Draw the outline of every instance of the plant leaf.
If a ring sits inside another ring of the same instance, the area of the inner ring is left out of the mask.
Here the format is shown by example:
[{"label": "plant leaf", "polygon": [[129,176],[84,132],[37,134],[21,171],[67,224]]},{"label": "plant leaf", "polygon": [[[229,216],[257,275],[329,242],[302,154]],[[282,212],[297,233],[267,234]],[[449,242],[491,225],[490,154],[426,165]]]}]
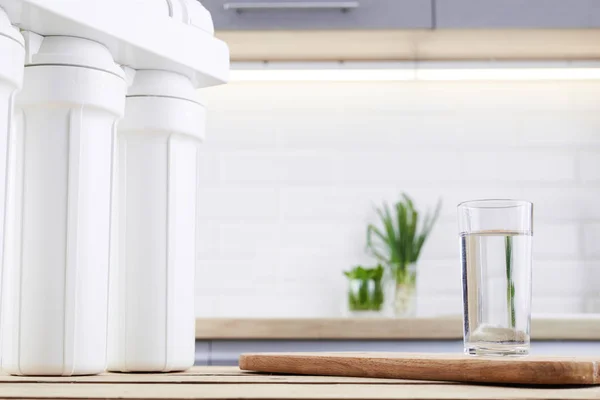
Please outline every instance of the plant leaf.
[{"label": "plant leaf", "polygon": [[392,208],[385,202],[375,210],[379,220],[379,226],[371,223],[367,228],[367,248],[372,255],[390,268],[397,278],[406,275],[408,265],[417,261],[424,245],[438,219],[441,208],[441,200],[439,200],[433,213],[427,212],[421,222],[419,211],[415,207],[414,202],[406,193],[402,193],[401,200],[394,204]]}]

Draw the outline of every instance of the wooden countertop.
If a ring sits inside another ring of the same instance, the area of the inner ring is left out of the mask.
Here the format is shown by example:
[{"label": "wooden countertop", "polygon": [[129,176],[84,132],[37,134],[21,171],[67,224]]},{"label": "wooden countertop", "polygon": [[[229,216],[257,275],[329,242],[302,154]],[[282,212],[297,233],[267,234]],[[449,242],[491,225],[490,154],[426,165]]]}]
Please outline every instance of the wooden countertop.
[{"label": "wooden countertop", "polygon": [[[409,318],[405,319],[383,318],[379,319],[367,318],[343,318],[331,319],[291,318],[279,319],[275,318],[253,319],[228,318],[220,319],[201,318],[196,320],[196,338],[201,340],[224,339],[256,340],[263,339],[313,340],[328,339],[353,340],[371,339],[390,340],[398,339],[407,340],[419,340],[462,339],[462,319],[458,317],[442,317],[438,318]],[[581,314],[533,318],[531,331],[533,340],[600,340],[600,314]]]},{"label": "wooden countertop", "polygon": [[507,387],[484,385],[471,385],[449,382],[439,382],[362,378],[254,374],[241,372],[237,367],[195,367],[183,373],[157,374],[109,374],[81,377],[20,377],[0,375],[0,399],[26,398],[31,399],[79,399],[83,398],[102,399],[298,399],[440,399],[596,399],[600,398],[600,386],[582,387],[549,388]]}]

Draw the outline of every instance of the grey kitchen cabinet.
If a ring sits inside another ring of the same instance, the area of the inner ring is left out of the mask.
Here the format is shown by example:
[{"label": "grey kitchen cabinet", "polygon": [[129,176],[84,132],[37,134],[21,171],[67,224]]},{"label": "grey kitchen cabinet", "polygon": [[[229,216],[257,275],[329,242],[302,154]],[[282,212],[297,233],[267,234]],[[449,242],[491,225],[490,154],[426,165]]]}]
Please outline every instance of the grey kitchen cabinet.
[{"label": "grey kitchen cabinet", "polygon": [[433,15],[432,0],[359,0],[355,1],[327,0],[308,1],[304,0],[278,0],[272,1],[250,0],[201,0],[202,3],[211,13],[216,30],[323,30],[346,29],[431,29],[433,25]]},{"label": "grey kitchen cabinet", "polygon": [[384,352],[388,351],[397,352],[444,352],[461,353],[463,346],[462,341],[452,340],[427,341],[421,340],[304,340],[211,340],[210,345],[209,365],[236,365],[240,354],[251,352],[314,352],[367,351]]},{"label": "grey kitchen cabinet", "polygon": [[[463,340],[203,340],[196,343],[196,365],[236,365],[240,354],[250,352],[288,352],[347,351],[408,352],[463,353]],[[588,356],[592,354],[600,354],[600,341],[581,341],[533,340],[531,349],[531,353],[535,355],[580,356]]]},{"label": "grey kitchen cabinet", "polygon": [[211,349],[211,342],[207,341],[196,341],[195,346],[195,365],[211,365],[209,364]]},{"label": "grey kitchen cabinet", "polygon": [[237,31],[252,30],[315,30],[360,29],[374,30],[381,29],[583,29],[600,28],[600,0],[312,0],[201,0],[202,4],[210,11],[216,29]]},{"label": "grey kitchen cabinet", "polygon": [[600,1],[596,0],[434,0],[434,28],[445,29],[574,29],[600,28]]}]

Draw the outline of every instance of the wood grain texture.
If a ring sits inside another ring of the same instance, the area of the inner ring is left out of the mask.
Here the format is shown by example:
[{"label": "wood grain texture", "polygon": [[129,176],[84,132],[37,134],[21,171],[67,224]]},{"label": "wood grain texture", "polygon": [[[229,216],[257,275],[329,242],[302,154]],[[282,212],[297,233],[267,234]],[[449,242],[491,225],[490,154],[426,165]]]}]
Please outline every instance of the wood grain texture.
[{"label": "wood grain texture", "polygon": [[266,353],[241,355],[239,363],[242,370],[277,373],[345,376],[379,378],[439,380],[445,381],[537,385],[592,385],[600,383],[599,366],[600,358],[568,357],[474,357],[457,354],[384,353]]},{"label": "wood grain texture", "polygon": [[334,400],[348,399],[357,400],[430,399],[465,399],[471,400],[504,399],[516,400],[569,399],[600,399],[600,389],[596,387],[590,388],[574,388],[554,389],[497,387],[466,385],[364,385],[360,384],[342,385],[335,384],[315,385],[281,385],[259,384],[246,385],[234,384],[206,384],[202,385],[186,384],[169,385],[145,384],[112,385],[104,384],[67,384],[61,383],[24,385],[17,382],[0,385],[0,399],[157,399],[210,399],[287,400],[319,400],[323,399]]},{"label": "wood grain texture", "polygon": [[234,367],[195,367],[183,373],[149,374],[108,374],[86,377],[13,377],[5,375],[0,376],[0,399],[84,399],[246,399],[250,400],[269,399],[328,400],[345,399],[385,400],[392,399],[600,399],[600,387],[535,388],[470,385],[456,383],[397,380],[386,379],[319,376],[275,375],[245,373]]},{"label": "wood grain texture", "polygon": [[475,30],[447,29],[443,30],[346,30],[272,31],[217,31],[216,36],[226,42],[229,46],[232,61],[260,61],[264,60],[281,61],[397,60],[516,60],[520,59],[533,60],[562,60],[569,59],[592,60],[600,59],[600,29],[530,29],[481,29]]},{"label": "wood grain texture", "polygon": [[[129,374],[121,373],[107,373],[99,375],[62,377],[54,376],[41,377],[27,376],[16,376],[5,374],[0,374],[0,383],[99,383],[122,384],[140,383],[197,384],[217,383],[238,384],[254,384],[258,383],[271,384],[432,384],[432,381],[366,378],[327,376],[289,375],[277,375],[246,372],[233,367],[194,367],[189,371],[182,373]],[[219,368],[224,368],[228,371],[214,370]],[[441,384],[456,384],[452,382],[444,382]]]},{"label": "wood grain texture", "polygon": [[[342,339],[346,340],[359,339],[415,340],[424,339],[462,339],[462,318],[458,317],[397,319],[391,318],[372,319],[348,318],[304,318],[223,319],[196,319],[196,339],[213,339],[298,339],[303,340]],[[580,316],[549,318],[532,318],[531,336],[535,340],[600,340],[600,315],[582,315]]]},{"label": "wood grain texture", "polygon": [[462,323],[460,318],[452,317],[450,318],[419,318],[397,319],[386,318],[376,319],[345,318],[331,319],[243,319],[197,319],[196,324],[196,339],[203,339],[414,339],[418,338],[439,339],[451,339],[462,338]]}]

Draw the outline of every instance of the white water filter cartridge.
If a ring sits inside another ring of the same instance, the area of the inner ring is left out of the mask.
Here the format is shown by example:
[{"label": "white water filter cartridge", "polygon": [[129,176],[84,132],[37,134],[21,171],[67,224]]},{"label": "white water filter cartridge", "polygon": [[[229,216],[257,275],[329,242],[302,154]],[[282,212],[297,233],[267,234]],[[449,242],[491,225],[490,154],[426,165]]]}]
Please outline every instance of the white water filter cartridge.
[{"label": "white water filter cartridge", "polygon": [[106,369],[106,352],[109,266],[110,218],[113,154],[117,120],[123,115],[126,87],[123,72],[114,62],[109,51],[101,44],[81,38],[58,36],[42,37],[28,34],[28,50],[36,53],[27,55],[23,88],[16,98],[16,127],[10,135],[9,149],[2,313],[2,368],[11,374],[26,375],[75,375],[100,373]]},{"label": "white water filter cartridge", "polygon": [[[14,127],[14,99],[17,92],[21,87],[22,83],[25,57],[24,39],[16,27],[12,26],[8,18],[2,9],[0,9],[0,261],[2,258],[2,254],[4,234],[4,210],[5,202],[7,147],[9,133]],[[0,287],[2,281],[1,279],[2,273],[0,273]]]},{"label": "white water filter cartridge", "polygon": [[126,100],[125,116],[118,128],[117,186],[114,212],[115,226],[113,230],[114,264],[111,285],[109,323],[109,370],[127,372],[152,371],[160,372],[185,370],[194,364],[194,290],[198,148],[204,133],[205,109],[199,102],[191,81],[182,75],[165,71],[141,70],[136,72]]}]

